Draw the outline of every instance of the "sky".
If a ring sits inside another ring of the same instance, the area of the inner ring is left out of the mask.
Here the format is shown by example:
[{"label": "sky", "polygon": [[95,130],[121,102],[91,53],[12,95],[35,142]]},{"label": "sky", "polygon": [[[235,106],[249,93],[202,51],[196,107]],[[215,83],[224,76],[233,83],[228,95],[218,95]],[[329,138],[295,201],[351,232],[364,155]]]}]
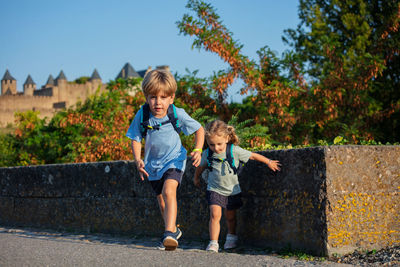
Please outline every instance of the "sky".
[{"label": "sky", "polygon": [[[69,82],[83,76],[90,76],[96,67],[104,83],[114,80],[127,61],[138,71],[162,65],[169,65],[172,72],[184,75],[187,68],[191,71],[199,70],[197,77],[208,77],[219,70],[229,68],[228,64],[224,63],[217,55],[204,50],[192,49],[193,37],[180,35],[176,23],[186,14],[194,15],[192,11],[186,8],[187,0],[155,0],[150,1],[120,0],[0,0],[1,9],[0,24],[0,79],[8,69],[17,82],[17,88],[20,92],[29,74],[38,88],[45,84],[50,74],[56,79],[62,69]],[[215,8],[223,23],[233,34],[233,38],[243,45],[242,53],[257,62],[257,50],[267,45],[279,55],[288,48],[282,41],[284,30],[290,28],[295,29],[298,23],[298,0],[206,0]],[[240,79],[229,90],[229,101],[240,102],[243,97],[238,94],[241,83]]]}]

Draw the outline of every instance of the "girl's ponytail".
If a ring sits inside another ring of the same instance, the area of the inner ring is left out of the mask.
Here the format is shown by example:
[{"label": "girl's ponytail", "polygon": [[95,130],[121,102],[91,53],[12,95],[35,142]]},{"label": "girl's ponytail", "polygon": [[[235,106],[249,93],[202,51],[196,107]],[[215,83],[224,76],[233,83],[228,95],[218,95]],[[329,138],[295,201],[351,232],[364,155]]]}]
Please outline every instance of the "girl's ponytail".
[{"label": "girl's ponytail", "polygon": [[238,145],[239,143],[239,138],[236,133],[235,130],[235,128],[233,126],[227,125],[227,130],[229,138],[229,143],[231,143],[235,145]]}]

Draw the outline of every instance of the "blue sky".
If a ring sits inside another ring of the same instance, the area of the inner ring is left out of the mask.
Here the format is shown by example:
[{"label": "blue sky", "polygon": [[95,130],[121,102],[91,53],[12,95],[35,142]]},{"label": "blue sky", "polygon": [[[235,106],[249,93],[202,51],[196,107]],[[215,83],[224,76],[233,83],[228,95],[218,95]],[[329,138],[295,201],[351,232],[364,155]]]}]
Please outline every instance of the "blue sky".
[{"label": "blue sky", "polygon": [[[150,1],[122,0],[34,0],[1,0],[0,33],[0,78],[2,78],[7,68],[17,81],[18,91],[22,91],[23,84],[29,73],[39,89],[46,81],[51,73],[55,79],[62,69],[69,81],[82,76],[90,76],[96,67],[104,83],[114,79],[127,61],[137,70],[147,69],[148,66],[169,65],[173,73],[184,74],[187,67],[190,71],[199,70],[198,77],[209,77],[213,72],[229,67],[218,56],[203,50],[191,49],[193,37],[180,35],[176,23],[186,13],[193,14],[186,7],[187,0],[154,0]],[[224,24],[233,34],[234,39],[244,45],[243,53],[253,59],[257,59],[256,51],[266,45],[280,54],[286,49],[281,39],[284,29],[295,28],[299,22],[297,14],[298,0],[242,0],[208,0],[216,9]],[[236,93],[240,87],[240,80],[229,91],[230,99],[237,102],[241,99]]]}]

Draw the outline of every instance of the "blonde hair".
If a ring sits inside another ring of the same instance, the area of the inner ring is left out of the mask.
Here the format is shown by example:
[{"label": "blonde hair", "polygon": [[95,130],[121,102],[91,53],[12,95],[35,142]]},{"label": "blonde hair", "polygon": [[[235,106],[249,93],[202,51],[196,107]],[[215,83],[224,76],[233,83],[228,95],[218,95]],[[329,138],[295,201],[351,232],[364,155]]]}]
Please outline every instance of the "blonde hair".
[{"label": "blonde hair", "polygon": [[228,142],[238,146],[239,142],[239,138],[237,135],[233,126],[228,125],[224,122],[220,120],[214,120],[206,125],[205,128],[205,134],[206,138],[217,135],[220,136],[228,136]]},{"label": "blonde hair", "polygon": [[147,72],[142,82],[142,89],[146,98],[150,95],[156,95],[160,93],[164,93],[165,95],[170,96],[174,95],[177,89],[177,85],[175,79],[169,70],[162,69],[156,69]]}]

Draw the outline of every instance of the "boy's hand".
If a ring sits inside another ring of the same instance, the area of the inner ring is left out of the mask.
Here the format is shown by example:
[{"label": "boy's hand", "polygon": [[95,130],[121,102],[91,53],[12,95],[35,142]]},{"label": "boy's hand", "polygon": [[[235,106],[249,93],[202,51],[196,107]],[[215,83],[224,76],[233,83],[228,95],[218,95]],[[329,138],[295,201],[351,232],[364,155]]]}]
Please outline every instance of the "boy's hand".
[{"label": "boy's hand", "polygon": [[274,171],[280,171],[280,167],[281,165],[278,160],[269,160],[267,164],[270,169]]},{"label": "boy's hand", "polygon": [[190,153],[193,162],[193,166],[198,167],[201,161],[201,151],[193,151],[192,153],[191,151],[191,155]]},{"label": "boy's hand", "polygon": [[136,160],[136,165],[139,172],[140,177],[143,182],[144,178],[144,174],[147,178],[149,175],[146,171],[144,167],[145,167],[145,165],[142,159],[138,159],[140,160]]}]

